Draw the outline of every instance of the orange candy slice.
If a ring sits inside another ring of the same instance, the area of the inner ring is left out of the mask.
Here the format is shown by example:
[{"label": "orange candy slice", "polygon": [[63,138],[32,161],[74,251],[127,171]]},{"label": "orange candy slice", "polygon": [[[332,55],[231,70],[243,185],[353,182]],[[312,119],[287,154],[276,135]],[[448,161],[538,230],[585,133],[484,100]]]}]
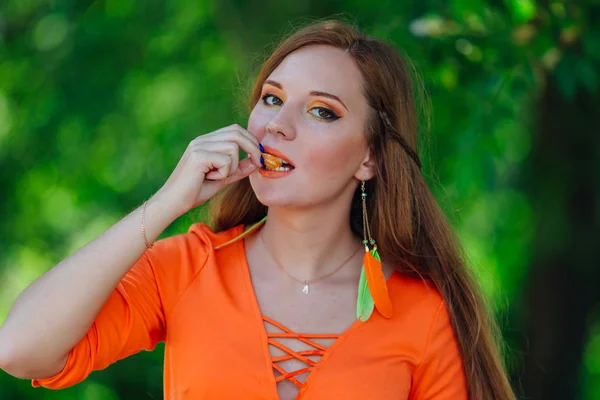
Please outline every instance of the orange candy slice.
[{"label": "orange candy slice", "polygon": [[271,169],[275,169],[282,166],[283,165],[282,161],[278,158],[272,155],[266,153],[262,153],[263,158],[265,166]]}]

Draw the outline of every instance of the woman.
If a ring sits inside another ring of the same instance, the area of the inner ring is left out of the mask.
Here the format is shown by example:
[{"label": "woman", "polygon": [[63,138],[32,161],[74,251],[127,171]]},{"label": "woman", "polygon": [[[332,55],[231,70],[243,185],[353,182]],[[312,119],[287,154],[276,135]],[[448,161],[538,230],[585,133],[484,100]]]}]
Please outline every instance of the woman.
[{"label": "woman", "polygon": [[[421,173],[421,163],[416,152],[417,120],[408,70],[394,47],[366,36],[342,22],[328,21],[310,24],[283,41],[263,66],[249,100],[252,108],[247,130],[236,124],[193,139],[166,184],[141,207],[38,279],[17,299],[0,333],[2,368],[17,377],[33,379],[33,385],[59,389],[84,380],[92,370],[102,369],[122,358],[165,341],[165,399],[215,398],[220,399],[514,399],[494,339],[494,323],[488,318],[479,292],[460,256],[458,246]],[[186,233],[153,242],[173,220],[221,192],[212,202],[212,228],[198,222]],[[248,152],[249,158],[238,160],[238,149]]]}]

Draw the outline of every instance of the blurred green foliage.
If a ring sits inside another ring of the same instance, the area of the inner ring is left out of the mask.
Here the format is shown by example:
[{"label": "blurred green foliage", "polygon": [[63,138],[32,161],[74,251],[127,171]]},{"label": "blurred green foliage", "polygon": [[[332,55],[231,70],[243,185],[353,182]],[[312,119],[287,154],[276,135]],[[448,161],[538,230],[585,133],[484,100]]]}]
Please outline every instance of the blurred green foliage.
[{"label": "blurred green foliage", "polygon": [[[568,218],[559,218],[561,203],[540,206],[527,185],[533,178],[529,161],[534,151],[540,100],[549,86],[554,85],[565,104],[574,104],[581,95],[598,98],[600,35],[598,1],[566,2],[559,1],[505,0],[368,2],[363,0],[286,2],[238,0],[115,0],[95,1],[4,0],[0,5],[0,218],[0,322],[4,319],[17,295],[38,276],[112,225],[162,186],[192,138],[231,123],[247,124],[246,94],[256,67],[268,51],[267,47],[291,29],[315,18],[336,16],[353,20],[368,33],[390,41],[413,60],[431,97],[432,113],[429,147],[422,147],[428,166],[425,171],[437,198],[453,223],[502,322],[511,351],[509,359],[516,387],[529,372],[521,367],[523,348],[523,294],[537,246],[553,247],[569,228]],[[16,380],[0,371],[0,399],[162,399],[162,345],[155,352],[137,355],[95,374],[79,386],[58,392],[30,388],[29,382]],[[596,311],[587,316],[585,350],[580,354],[577,398],[600,399],[600,314]],[[545,198],[556,198],[569,189],[567,171],[564,176],[549,177]],[[185,231],[198,215],[194,210],[176,221],[162,236]],[[539,221],[558,209],[543,241],[536,240]]]}]

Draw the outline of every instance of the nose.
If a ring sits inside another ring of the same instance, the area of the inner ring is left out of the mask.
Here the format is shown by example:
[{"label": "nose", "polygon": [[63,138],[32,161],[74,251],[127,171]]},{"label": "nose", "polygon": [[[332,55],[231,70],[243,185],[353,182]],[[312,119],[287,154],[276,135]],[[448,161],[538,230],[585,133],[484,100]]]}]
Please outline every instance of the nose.
[{"label": "nose", "polygon": [[285,112],[282,108],[269,122],[266,126],[266,132],[275,136],[281,136],[285,139],[289,140],[293,140],[296,135],[296,131],[292,122],[290,115],[285,116]]}]

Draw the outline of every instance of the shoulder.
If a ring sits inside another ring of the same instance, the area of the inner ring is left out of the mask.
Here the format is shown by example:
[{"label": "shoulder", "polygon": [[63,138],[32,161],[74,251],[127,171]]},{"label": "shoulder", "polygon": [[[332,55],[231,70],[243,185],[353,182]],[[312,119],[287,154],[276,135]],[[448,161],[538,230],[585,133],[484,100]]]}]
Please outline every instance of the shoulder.
[{"label": "shoulder", "polygon": [[141,272],[152,277],[161,296],[169,309],[173,307],[179,297],[200,274],[206,266],[215,263],[215,247],[230,240],[243,226],[238,226],[222,232],[215,232],[207,225],[203,223],[194,223],[189,227],[187,232],[173,235],[156,241],[153,247],[145,251],[130,273]]},{"label": "shoulder", "polygon": [[243,231],[244,225],[238,225],[223,231],[215,232],[205,223],[194,223],[189,228],[187,234],[182,235],[191,240],[200,240],[210,244],[211,247],[216,247],[234,238]]},{"label": "shoulder", "polygon": [[390,295],[392,299],[394,310],[393,321],[397,324],[401,325],[401,329],[394,329],[400,337],[400,344],[404,352],[408,352],[414,364],[413,377],[413,384],[411,388],[411,398],[420,399],[438,398],[467,399],[467,388],[459,342],[454,332],[449,306],[439,291],[434,287],[433,283],[397,274],[390,286]]},{"label": "shoulder", "polygon": [[388,284],[388,288],[390,296],[394,309],[394,318],[410,318],[415,324],[420,322],[426,324],[432,320],[443,306],[444,302],[443,297],[432,282],[411,277],[395,272],[390,278]]},{"label": "shoulder", "polygon": [[393,307],[393,316],[389,322],[395,326],[394,332],[402,332],[402,342],[407,341],[420,350],[419,358],[422,358],[430,336],[440,329],[452,330],[445,302],[441,294],[431,282],[406,276],[395,271],[388,283],[388,288]]},{"label": "shoulder", "polygon": [[215,248],[233,238],[244,227],[240,225],[221,232],[214,232],[206,223],[193,223],[188,229],[187,233],[180,233],[158,240],[153,247],[145,252],[152,261],[160,263],[167,262],[171,264],[180,262],[187,258],[208,258],[209,254],[216,249]]}]

